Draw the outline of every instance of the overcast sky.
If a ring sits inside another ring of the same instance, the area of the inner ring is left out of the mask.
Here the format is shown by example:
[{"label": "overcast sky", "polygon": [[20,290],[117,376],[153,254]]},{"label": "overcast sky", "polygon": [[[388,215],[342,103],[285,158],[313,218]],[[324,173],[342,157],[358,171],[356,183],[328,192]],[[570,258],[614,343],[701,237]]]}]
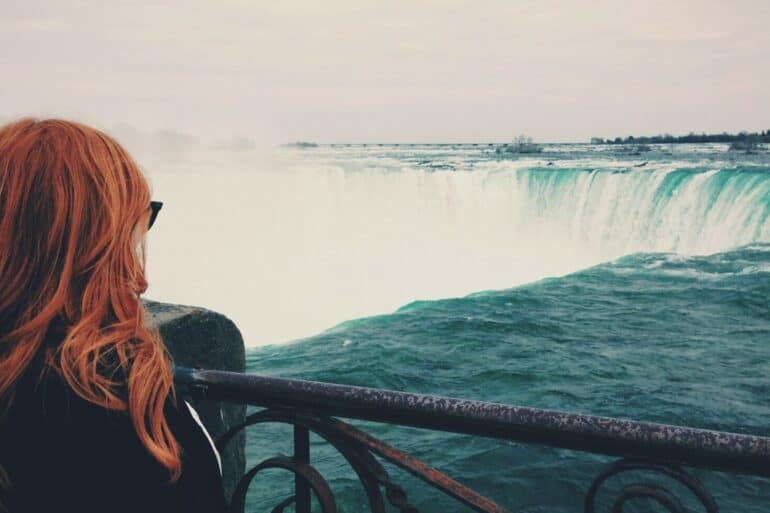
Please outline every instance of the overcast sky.
[{"label": "overcast sky", "polygon": [[589,137],[668,132],[761,130],[770,128],[770,3],[766,1],[520,1],[309,1],[74,1],[0,0],[0,117],[6,119],[25,114],[67,116],[106,127],[127,124],[149,131],[166,129],[209,137],[229,137],[239,133],[268,144],[303,139],[324,142],[506,141],[523,132],[541,141],[586,141]]}]

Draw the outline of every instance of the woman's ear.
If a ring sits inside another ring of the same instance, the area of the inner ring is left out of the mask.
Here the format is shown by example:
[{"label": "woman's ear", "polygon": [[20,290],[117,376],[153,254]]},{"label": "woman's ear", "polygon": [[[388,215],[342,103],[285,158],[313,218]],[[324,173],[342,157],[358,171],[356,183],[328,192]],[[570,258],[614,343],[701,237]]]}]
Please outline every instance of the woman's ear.
[{"label": "woman's ear", "polygon": [[136,279],[136,291],[139,295],[145,292],[149,286],[144,273],[146,261],[146,241],[147,227],[149,218],[149,214],[142,217],[133,232],[131,241],[134,254],[138,261],[139,274]]},{"label": "woman's ear", "polygon": [[148,287],[148,283],[144,276],[142,275],[139,280],[138,284],[138,294],[142,294],[146,291]]}]

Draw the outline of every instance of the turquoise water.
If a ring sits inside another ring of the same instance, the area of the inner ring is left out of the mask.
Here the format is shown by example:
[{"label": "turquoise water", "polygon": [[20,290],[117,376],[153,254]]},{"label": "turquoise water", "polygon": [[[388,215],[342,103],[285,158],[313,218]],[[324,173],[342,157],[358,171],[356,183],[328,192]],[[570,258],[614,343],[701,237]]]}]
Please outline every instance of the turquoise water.
[{"label": "turquoise water", "polygon": [[[758,156],[730,162],[716,147],[694,146],[685,154],[645,157],[640,168],[608,152],[567,148],[539,158],[555,162],[486,162],[513,168],[492,178],[501,195],[514,194],[510,211],[524,212],[544,231],[542,239],[569,233],[562,257],[567,261],[577,246],[603,261],[578,271],[509,288],[502,277],[498,288],[456,298],[412,301],[392,313],[347,321],[311,338],[249,350],[247,370],[263,374],[412,391],[770,436],[770,168]],[[579,512],[589,483],[609,459],[591,454],[357,422],[387,442],[413,454],[516,512]],[[767,512],[770,493],[769,481],[696,470],[724,511]],[[316,440],[312,456],[338,496],[341,511],[363,511],[366,507],[360,485],[340,457]],[[422,512],[459,511],[463,508],[396,469],[388,468]],[[249,432],[248,455],[252,464],[277,452],[290,453],[288,429],[259,427]],[[277,473],[261,477],[250,492],[251,509],[266,511],[291,492]],[[306,158],[320,160],[343,150],[350,166],[361,159],[361,173],[377,162],[376,149],[322,149]],[[443,157],[421,158],[434,166],[430,173],[454,173],[443,163],[474,161],[473,149],[441,148]],[[524,252],[537,252],[537,237],[522,238]],[[389,149],[403,160],[419,160],[401,148]],[[629,511],[658,511],[640,503]],[[608,508],[609,497],[599,496],[601,506]]]}]

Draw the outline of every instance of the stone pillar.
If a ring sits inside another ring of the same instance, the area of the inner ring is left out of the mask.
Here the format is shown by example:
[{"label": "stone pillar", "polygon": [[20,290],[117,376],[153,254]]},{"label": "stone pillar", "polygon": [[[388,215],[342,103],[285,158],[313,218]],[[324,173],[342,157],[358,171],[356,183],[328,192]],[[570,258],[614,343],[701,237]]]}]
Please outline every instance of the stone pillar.
[{"label": "stone pillar", "polygon": [[[162,303],[143,300],[148,324],[158,327],[161,335],[176,364],[181,366],[241,372],[245,372],[245,348],[240,332],[233,322],[223,315],[203,308]],[[245,417],[246,406],[204,400],[191,402],[199,413],[202,421],[215,441],[231,427],[241,423]],[[222,453],[223,473],[223,481],[226,495],[229,499],[245,467],[245,436],[242,430],[227,446]]]}]

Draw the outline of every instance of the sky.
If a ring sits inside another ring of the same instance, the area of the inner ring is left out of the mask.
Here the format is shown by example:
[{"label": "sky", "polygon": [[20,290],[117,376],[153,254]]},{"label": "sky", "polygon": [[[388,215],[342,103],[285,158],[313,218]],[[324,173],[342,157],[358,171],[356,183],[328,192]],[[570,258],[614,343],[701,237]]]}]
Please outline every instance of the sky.
[{"label": "sky", "polygon": [[251,139],[262,145],[301,140],[326,142],[503,142],[525,132],[539,142],[587,141],[590,137],[770,129],[770,47],[766,29],[770,18],[770,2],[760,1],[523,1],[257,1],[69,1],[0,0],[0,120],[26,115],[75,118],[108,129],[118,126],[149,132],[172,131],[207,139]]}]

